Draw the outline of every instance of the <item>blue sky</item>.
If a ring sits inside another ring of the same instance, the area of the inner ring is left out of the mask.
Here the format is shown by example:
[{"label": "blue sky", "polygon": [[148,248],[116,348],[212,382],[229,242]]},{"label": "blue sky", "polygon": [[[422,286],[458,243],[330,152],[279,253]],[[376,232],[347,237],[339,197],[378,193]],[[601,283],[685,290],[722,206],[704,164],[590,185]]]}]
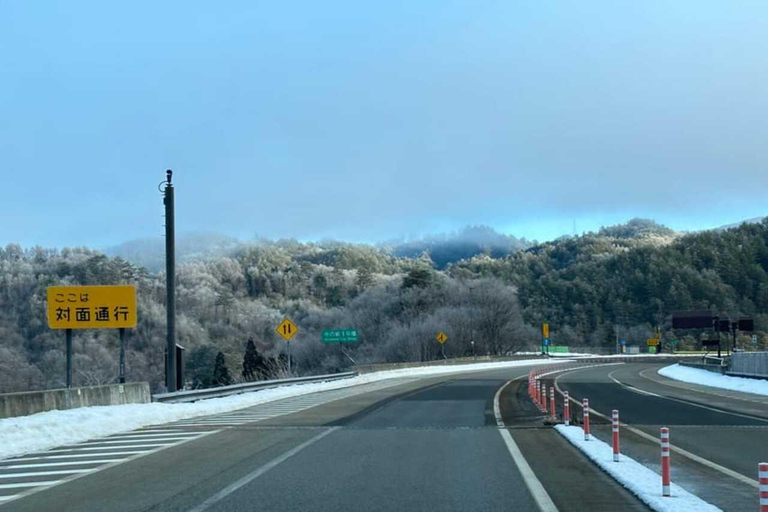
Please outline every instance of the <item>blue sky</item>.
[{"label": "blue sky", "polygon": [[455,229],[467,224],[487,224],[505,232],[543,240],[573,231],[589,230],[638,216],[651,217],[676,229],[701,229],[764,215],[768,165],[768,4],[763,1],[455,1],[93,2],[0,2],[0,169],[2,184],[0,243],[108,246],[128,239],[162,234],[162,203],[156,188],[167,167],[175,170],[178,231],[218,231],[243,238],[254,236],[371,241]]}]

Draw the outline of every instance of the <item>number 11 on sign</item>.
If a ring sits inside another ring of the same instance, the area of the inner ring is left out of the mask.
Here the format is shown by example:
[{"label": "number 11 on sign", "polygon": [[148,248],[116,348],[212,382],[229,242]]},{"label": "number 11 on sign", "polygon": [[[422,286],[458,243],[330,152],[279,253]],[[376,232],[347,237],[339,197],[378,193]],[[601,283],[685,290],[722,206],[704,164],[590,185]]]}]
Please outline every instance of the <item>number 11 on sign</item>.
[{"label": "number 11 on sign", "polygon": [[277,326],[276,331],[286,341],[287,345],[288,370],[288,374],[291,375],[291,364],[290,341],[298,332],[298,326],[287,317]]}]

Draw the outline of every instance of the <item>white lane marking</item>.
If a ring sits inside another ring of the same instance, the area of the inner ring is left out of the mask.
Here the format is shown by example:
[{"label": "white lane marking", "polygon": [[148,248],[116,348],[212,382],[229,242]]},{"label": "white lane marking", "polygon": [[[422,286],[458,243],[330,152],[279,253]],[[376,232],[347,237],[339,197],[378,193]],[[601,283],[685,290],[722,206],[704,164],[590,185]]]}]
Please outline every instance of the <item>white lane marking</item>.
[{"label": "white lane marking", "polygon": [[62,482],[62,480],[57,480],[55,481],[46,481],[30,482],[11,484],[0,484],[0,490],[8,489],[25,488],[54,485]]},{"label": "white lane marking", "polygon": [[[721,388],[716,388],[694,383],[688,383],[681,381],[677,381],[661,376],[656,368],[648,368],[639,372],[639,376],[656,383],[668,387],[675,387],[689,391],[693,391],[705,395],[712,395],[727,398],[734,400],[760,404],[764,405],[768,404],[768,401],[749,399],[737,394],[747,392],[719,392],[726,391]],[[644,373],[651,371],[663,379],[661,380],[652,378]],[[699,389],[701,387],[706,388],[705,390]],[[696,386],[696,388],[692,388],[691,385]]]},{"label": "white lane marking", "polygon": [[500,410],[499,399],[502,392],[507,386],[518,378],[509,381],[498,389],[494,398],[494,413],[497,424],[501,428],[499,431],[504,442],[518,469],[521,474],[528,489],[541,512],[557,512],[559,511],[544,487],[538,479],[526,460],[509,432],[505,427]]},{"label": "white lane marking", "polygon": [[339,429],[341,427],[333,427],[322,432],[316,436],[286,452],[262,466],[258,469],[226,487],[199,505],[190,510],[189,512],[203,512],[236,491],[295,455],[324,437]]},{"label": "white lane marking", "polygon": [[[166,446],[170,446],[177,443],[167,443],[163,444],[154,444],[132,445],[128,446],[104,447],[89,447],[67,448],[56,450],[52,450],[44,453],[54,453],[58,454],[70,452],[89,451],[109,450],[113,448],[124,449],[147,448],[157,448]],[[108,451],[103,455],[111,455]],[[188,438],[191,440],[197,438]]]},{"label": "white lane marking", "polygon": [[[198,432],[181,431],[167,434],[132,434],[128,435],[112,436],[101,439],[108,440],[126,440],[137,441],[146,440],[151,441],[156,439],[161,440],[172,437],[183,438],[198,435]],[[88,442],[99,442],[96,440],[92,440]]]},{"label": "white lane marking", "polygon": [[62,459],[77,458],[91,458],[101,456],[131,455],[151,452],[151,450],[143,450],[139,451],[110,452],[102,454],[80,454],[64,455],[42,456],[26,457],[7,459],[0,461],[1,463],[14,462],[18,462],[34,460]]},{"label": "white lane marking", "polygon": [[626,389],[642,394],[672,401],[722,414],[726,414],[762,422],[768,423],[768,419],[758,417],[750,415],[733,412],[715,408],[700,404],[672,397],[661,395],[625,384],[612,376],[618,369],[608,374],[608,377],[618,385]]},{"label": "white lane marking", "polygon": [[[6,465],[0,466],[0,470],[33,468],[54,467],[76,466],[85,465],[90,465],[107,463],[118,462],[123,459],[104,459],[102,460],[90,460],[82,461],[60,462],[39,463],[27,464]],[[135,454],[139,452],[131,452]],[[7,462],[6,460],[1,462]]]},{"label": "white lane marking", "polygon": [[71,474],[85,473],[93,471],[93,469],[72,469],[70,470],[44,471],[36,472],[14,473],[0,474],[0,479],[27,478],[27,477],[44,476]]},{"label": "white lane marking", "polygon": [[195,433],[187,436],[179,436],[169,437],[158,439],[143,439],[121,440],[110,441],[102,440],[96,440],[88,441],[82,444],[90,446],[98,444],[110,444],[114,445],[123,444],[129,444],[139,442],[147,442],[151,443],[156,442],[175,441],[184,440],[196,437]]},{"label": "white lane marking", "polygon": [[[759,482],[730,469],[678,447],[673,445],[670,450],[687,458],[731,477],[739,481],[755,488],[759,488]],[[656,444],[661,445],[661,440],[638,429],[621,422],[620,425],[628,430],[641,437]],[[601,413],[590,407],[590,412],[608,421],[609,417]],[[559,379],[564,375],[560,375],[555,380],[555,387],[559,394],[564,396],[564,394],[559,386]],[[571,395],[569,400],[580,406],[580,402]]]},{"label": "white lane marking", "polygon": [[10,495],[8,496],[0,496],[0,501],[2,501],[14,499],[18,497],[20,495]]}]

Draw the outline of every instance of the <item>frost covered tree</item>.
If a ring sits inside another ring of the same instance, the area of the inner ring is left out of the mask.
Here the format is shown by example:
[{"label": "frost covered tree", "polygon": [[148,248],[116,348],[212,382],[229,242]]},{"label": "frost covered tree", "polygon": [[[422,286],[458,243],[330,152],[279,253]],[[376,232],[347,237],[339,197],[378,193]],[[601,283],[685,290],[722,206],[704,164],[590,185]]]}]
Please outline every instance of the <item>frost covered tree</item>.
[{"label": "frost covered tree", "polygon": [[216,356],[214,366],[212,381],[212,386],[226,386],[232,384],[232,378],[226,365],[224,353],[220,351]]}]

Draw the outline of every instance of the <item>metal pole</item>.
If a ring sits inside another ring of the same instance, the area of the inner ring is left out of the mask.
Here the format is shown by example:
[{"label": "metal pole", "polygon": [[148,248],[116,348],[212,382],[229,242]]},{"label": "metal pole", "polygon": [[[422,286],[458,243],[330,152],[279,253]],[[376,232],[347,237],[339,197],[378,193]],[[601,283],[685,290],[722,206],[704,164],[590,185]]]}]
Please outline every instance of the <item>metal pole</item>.
[{"label": "metal pole", "polygon": [[175,226],[174,203],[174,188],[172,184],[172,170],[167,170],[167,182],[164,189],[165,221],[166,263],[166,298],[167,320],[167,333],[166,386],[169,393],[177,390],[176,381],[175,317]]},{"label": "metal pole", "polygon": [[287,349],[288,367],[288,372],[289,376],[292,374],[291,369],[291,345],[289,341],[286,341],[287,345]]},{"label": "metal pole", "polygon": [[66,387],[71,389],[72,385],[72,329],[66,329],[65,334],[66,332]]},{"label": "metal pole", "polygon": [[119,361],[119,383],[123,384],[126,380],[125,379],[125,328],[120,328],[119,331],[120,346]]},{"label": "metal pole", "polygon": [[621,353],[620,346],[619,333],[619,329],[618,325],[615,325],[616,343],[616,354],[620,354]]}]

